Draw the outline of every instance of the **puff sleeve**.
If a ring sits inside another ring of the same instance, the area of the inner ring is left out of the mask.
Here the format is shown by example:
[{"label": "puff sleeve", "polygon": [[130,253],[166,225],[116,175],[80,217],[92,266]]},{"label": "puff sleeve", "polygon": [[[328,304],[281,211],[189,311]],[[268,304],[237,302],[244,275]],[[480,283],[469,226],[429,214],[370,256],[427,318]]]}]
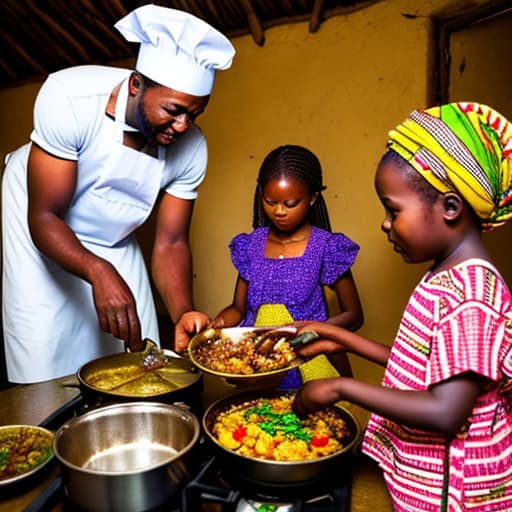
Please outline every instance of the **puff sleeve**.
[{"label": "puff sleeve", "polygon": [[233,238],[229,245],[232,261],[234,266],[240,275],[244,280],[249,280],[249,270],[251,258],[251,251],[249,247],[251,239],[250,235],[246,233],[241,233]]},{"label": "puff sleeve", "polygon": [[321,274],[320,278],[323,285],[332,285],[346,272],[351,268],[354,263],[360,249],[359,245],[341,233],[333,233],[328,236],[324,249]]}]

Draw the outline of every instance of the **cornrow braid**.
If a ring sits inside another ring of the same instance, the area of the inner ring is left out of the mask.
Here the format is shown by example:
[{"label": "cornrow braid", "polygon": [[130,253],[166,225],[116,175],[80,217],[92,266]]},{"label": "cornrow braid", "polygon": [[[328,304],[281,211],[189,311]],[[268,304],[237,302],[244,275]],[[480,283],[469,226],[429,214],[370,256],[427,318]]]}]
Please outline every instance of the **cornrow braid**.
[{"label": "cornrow braid", "polygon": [[318,158],[309,150],[299,145],[283,145],[270,152],[263,161],[259,171],[253,205],[253,228],[268,226],[269,220],[264,211],[262,203],[261,191],[270,180],[286,177],[296,180],[305,184],[309,187],[311,194],[317,194],[317,198],[308,211],[308,217],[311,224],[328,231],[332,231],[325,201],[321,192],[326,188],[323,184],[321,165]]}]

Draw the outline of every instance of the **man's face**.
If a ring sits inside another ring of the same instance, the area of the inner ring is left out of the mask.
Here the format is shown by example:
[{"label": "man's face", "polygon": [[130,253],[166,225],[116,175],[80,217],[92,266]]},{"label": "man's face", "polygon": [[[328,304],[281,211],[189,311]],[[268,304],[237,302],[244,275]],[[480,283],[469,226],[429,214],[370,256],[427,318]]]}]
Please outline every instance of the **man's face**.
[{"label": "man's face", "polygon": [[145,87],[141,85],[136,108],[136,119],[137,127],[150,142],[165,146],[174,142],[181,134],[185,133],[194,121],[204,110],[209,100],[209,96],[200,97],[194,96],[161,86]]}]

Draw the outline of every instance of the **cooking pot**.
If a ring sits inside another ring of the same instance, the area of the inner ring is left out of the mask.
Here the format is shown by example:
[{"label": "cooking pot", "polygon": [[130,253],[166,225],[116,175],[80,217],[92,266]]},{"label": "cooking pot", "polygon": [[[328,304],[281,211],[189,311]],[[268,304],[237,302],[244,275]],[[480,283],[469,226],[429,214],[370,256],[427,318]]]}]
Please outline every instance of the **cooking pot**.
[{"label": "cooking pot", "polygon": [[[199,392],[202,374],[187,358],[182,357],[170,350],[162,349],[163,353],[166,357],[166,362],[164,366],[157,368],[145,368],[144,361],[147,351],[141,352],[125,352],[97,358],[83,365],[77,372],[76,376],[85,399],[93,403],[102,402],[151,401],[174,402],[186,399],[190,393]],[[144,388],[144,380],[149,378],[161,383],[157,389]],[[117,380],[112,386],[105,386],[98,381],[98,374],[107,380],[111,376]],[[123,370],[132,371],[123,377]],[[135,368],[137,373],[132,373]]]},{"label": "cooking pot", "polygon": [[344,421],[350,434],[342,448],[335,453],[315,459],[302,461],[276,461],[256,458],[239,454],[222,446],[212,431],[213,424],[220,413],[245,402],[261,398],[275,398],[294,393],[286,390],[252,390],[237,393],[221,399],[212,404],[206,411],[202,419],[203,429],[225,463],[225,467],[229,467],[231,471],[247,479],[272,485],[299,484],[324,477],[341,465],[349,463],[353,449],[359,441],[360,429],[356,419],[346,408],[338,406],[333,406],[338,414]]},{"label": "cooking pot", "polygon": [[200,427],[198,419],[187,410],[179,406],[152,402],[131,402],[101,407],[66,422],[55,434],[53,448],[55,455],[61,466],[64,485],[68,498],[82,510],[94,512],[118,511],[135,512],[150,510],[165,504],[189,478],[189,456],[199,437]]}]

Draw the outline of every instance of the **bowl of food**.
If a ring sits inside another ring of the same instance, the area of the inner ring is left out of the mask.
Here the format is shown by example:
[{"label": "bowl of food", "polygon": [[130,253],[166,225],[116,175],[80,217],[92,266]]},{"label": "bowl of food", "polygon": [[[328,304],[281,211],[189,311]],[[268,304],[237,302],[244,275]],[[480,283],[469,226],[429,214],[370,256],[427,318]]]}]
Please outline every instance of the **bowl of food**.
[{"label": "bowl of food", "polygon": [[54,458],[54,453],[52,448],[54,436],[52,432],[42,427],[27,425],[8,425],[0,427],[0,488],[5,487],[29,478],[39,472],[51,462]]},{"label": "bowl of food", "polygon": [[203,417],[203,429],[227,466],[246,479],[275,484],[296,484],[324,477],[336,467],[350,463],[350,456],[359,439],[360,429],[356,419],[346,408],[336,405],[330,406],[300,419],[291,409],[296,392],[281,390],[249,390],[225,397],[210,406]]},{"label": "bowl of food", "polygon": [[287,371],[300,365],[303,361],[295,351],[291,341],[296,335],[296,328],[283,326],[276,328],[239,327],[218,329],[207,329],[193,337],[188,346],[188,352],[191,362],[203,372],[222,377],[235,384],[271,382],[277,378],[282,378]]}]

